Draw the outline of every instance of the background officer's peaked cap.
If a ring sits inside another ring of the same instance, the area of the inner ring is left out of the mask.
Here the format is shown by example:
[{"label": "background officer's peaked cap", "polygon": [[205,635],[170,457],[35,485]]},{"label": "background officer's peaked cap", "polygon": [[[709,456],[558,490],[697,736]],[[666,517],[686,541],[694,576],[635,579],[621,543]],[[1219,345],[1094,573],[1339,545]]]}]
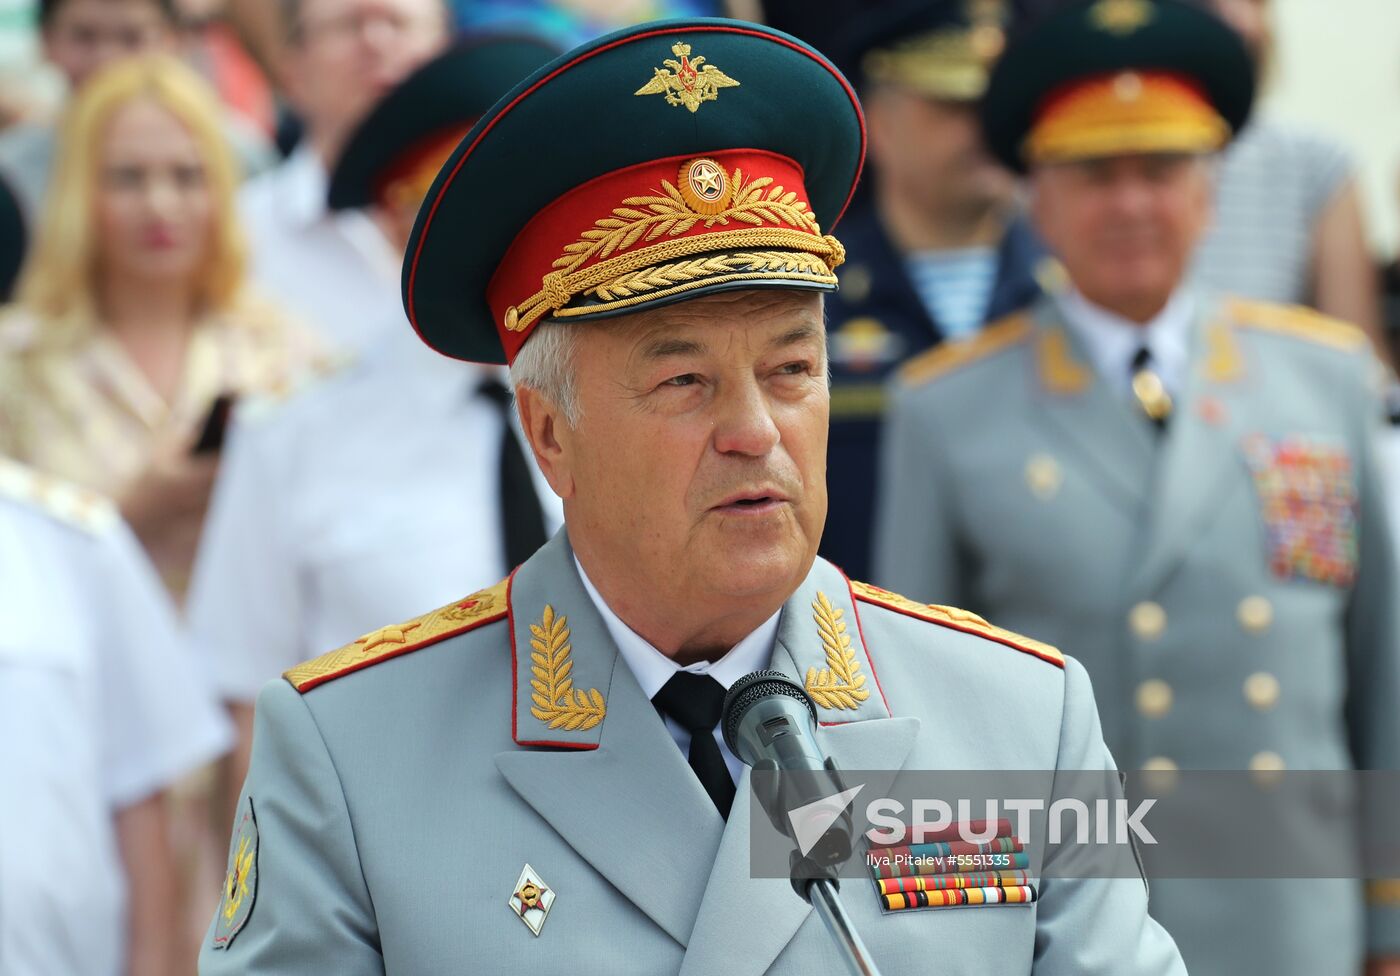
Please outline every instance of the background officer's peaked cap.
[{"label": "background officer's peaked cap", "polygon": [[400,179],[411,178],[420,166],[432,165],[434,173],[468,129],[515,83],[558,55],[558,49],[538,40],[521,37],[483,37],[463,40],[418,68],[385,95],[357,127],[337,161],[329,181],[328,206],[334,210],[362,207],[381,201],[387,189]]},{"label": "background officer's peaked cap", "polygon": [[988,146],[1003,163],[1021,173],[1033,165],[1131,153],[1200,153],[1220,149],[1246,124],[1254,97],[1256,72],[1241,38],[1219,18],[1197,5],[1176,0],[1077,0],[1032,20],[1017,35],[995,67],[982,106],[982,123]]}]

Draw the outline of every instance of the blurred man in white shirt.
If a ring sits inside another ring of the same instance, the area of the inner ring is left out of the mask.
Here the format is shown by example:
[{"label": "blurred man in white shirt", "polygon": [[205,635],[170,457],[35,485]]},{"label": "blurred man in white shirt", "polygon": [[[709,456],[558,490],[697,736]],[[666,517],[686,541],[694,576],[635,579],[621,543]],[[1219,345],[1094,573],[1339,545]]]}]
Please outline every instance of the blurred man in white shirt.
[{"label": "blurred man in white shirt", "polygon": [[0,743],[0,971],[7,976],[116,976],[121,973],[170,976],[181,970],[176,867],[168,836],[167,794],[171,784],[223,753],[230,741],[228,726],[182,644],[168,598],[133,537],[108,503],[0,458],[0,620]]},{"label": "blurred man in white shirt", "polygon": [[339,348],[357,352],[403,318],[399,303],[399,256],[368,217],[359,210],[333,214],[326,206],[327,176],[351,131],[378,100],[402,78],[445,46],[449,37],[448,16],[441,0],[291,0],[283,4],[289,41],[283,72],[284,83],[305,126],[304,139],[284,163],[246,185],[239,204],[249,237],[254,280],[261,289]]}]

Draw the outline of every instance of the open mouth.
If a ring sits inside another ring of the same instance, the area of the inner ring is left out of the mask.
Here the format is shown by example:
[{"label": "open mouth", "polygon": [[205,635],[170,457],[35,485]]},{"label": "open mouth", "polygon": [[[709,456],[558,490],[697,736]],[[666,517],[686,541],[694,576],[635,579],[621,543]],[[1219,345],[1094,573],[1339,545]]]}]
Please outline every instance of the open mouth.
[{"label": "open mouth", "polygon": [[713,509],[728,514],[764,514],[775,510],[787,503],[787,498],[777,493],[757,492],[729,497]]}]

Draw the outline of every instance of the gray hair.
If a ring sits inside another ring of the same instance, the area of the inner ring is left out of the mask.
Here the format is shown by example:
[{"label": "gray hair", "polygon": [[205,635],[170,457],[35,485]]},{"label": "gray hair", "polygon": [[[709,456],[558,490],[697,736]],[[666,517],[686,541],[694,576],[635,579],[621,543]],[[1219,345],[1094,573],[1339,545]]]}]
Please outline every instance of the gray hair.
[{"label": "gray hair", "polygon": [[544,321],[537,325],[525,342],[509,369],[512,387],[529,387],[559,408],[570,427],[575,427],[582,415],[579,399],[575,365],[575,353],[579,326],[552,321]]}]

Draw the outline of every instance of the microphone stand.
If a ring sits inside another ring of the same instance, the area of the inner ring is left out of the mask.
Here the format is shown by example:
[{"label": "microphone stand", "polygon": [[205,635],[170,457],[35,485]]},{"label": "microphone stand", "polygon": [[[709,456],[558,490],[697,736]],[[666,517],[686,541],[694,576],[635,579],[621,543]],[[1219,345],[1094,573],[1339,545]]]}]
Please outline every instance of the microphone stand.
[{"label": "microphone stand", "polygon": [[[880,970],[860,936],[839,895],[839,868],[849,857],[851,850],[849,836],[841,831],[835,843],[829,845],[826,837],[804,856],[795,850],[791,853],[790,878],[794,891],[814,908],[836,945],[852,976],[881,976]],[[772,794],[760,797],[761,805],[769,812],[775,826],[782,828],[784,824],[772,813],[782,807],[773,801],[782,791],[783,772],[770,760],[762,760],[754,768],[772,776]],[[829,758],[823,763],[830,774],[839,776],[835,762]]]},{"label": "microphone stand", "polygon": [[804,689],[782,672],[764,669],[743,676],[729,688],[722,708],[724,739],[731,751],[752,768],[754,796],[774,827],[799,846],[790,854],[790,880],[795,893],[815,908],[853,976],[880,976],[879,970],[839,898],[839,868],[852,854],[850,813],[844,806],[816,843],[803,852],[796,828],[786,813],[822,800],[842,791],[837,764],[815,744],[816,708]]},{"label": "microphone stand", "polygon": [[837,881],[828,878],[806,881],[806,898],[812,905],[839,947],[840,952],[853,976],[880,976],[879,970],[855,928],[839,897]]}]

